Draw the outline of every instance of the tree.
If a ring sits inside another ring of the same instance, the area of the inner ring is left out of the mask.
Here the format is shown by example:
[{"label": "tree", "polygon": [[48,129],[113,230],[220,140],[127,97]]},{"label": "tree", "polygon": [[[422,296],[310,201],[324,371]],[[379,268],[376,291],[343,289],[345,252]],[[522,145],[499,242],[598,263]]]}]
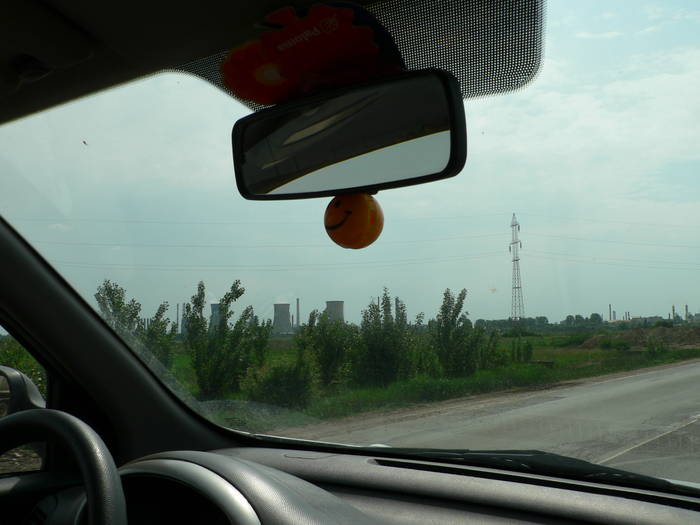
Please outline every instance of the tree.
[{"label": "tree", "polygon": [[482,329],[473,331],[466,312],[462,312],[467,294],[467,289],[462,289],[457,296],[453,295],[450,289],[446,289],[443,295],[443,301],[436,319],[429,324],[431,330],[434,344],[443,369],[449,376],[458,376],[469,375],[475,371],[479,360],[478,351],[484,333]]},{"label": "tree", "polygon": [[406,355],[407,329],[405,306],[397,297],[393,302],[395,306],[392,313],[392,300],[387,289],[385,288],[379,305],[372,301],[362,313],[362,317],[358,347],[353,358],[352,375],[355,382],[359,384],[376,385],[386,385],[398,377],[401,359]]},{"label": "tree", "polygon": [[176,335],[176,328],[175,324],[170,322],[165,316],[169,306],[167,302],[163,302],[158,308],[155,315],[146,322],[146,327],[141,329],[143,333],[142,337],[145,348],[154,356],[159,360],[161,364],[167,368],[172,367],[173,353],[173,348],[175,344]]},{"label": "tree", "polygon": [[146,323],[141,319],[141,303],[133,299],[127,300],[125,287],[106,279],[98,288],[94,296],[97,302],[99,311],[104,320],[136,351],[144,357],[154,356],[168,369],[172,364],[172,353],[176,335],[176,328],[165,315],[169,306],[166,301],[160,304],[154,316],[148,319]]},{"label": "tree", "polygon": [[116,283],[106,279],[98,288],[94,296],[98,305],[99,312],[103,319],[122,337],[129,339],[136,335],[143,328],[140,316],[141,308],[141,304],[134,299],[126,300],[126,292],[124,288]]},{"label": "tree", "polygon": [[597,313],[592,313],[589,319],[592,324],[598,325],[603,323],[603,319],[601,315]]},{"label": "tree", "polygon": [[237,279],[219,303],[219,317],[217,323],[210,326],[204,314],[205,300],[205,286],[203,282],[198,283],[197,292],[185,307],[183,318],[187,326],[186,343],[191,356],[196,375],[201,397],[205,399],[219,398],[229,392],[239,391],[241,381],[251,366],[261,366],[265,359],[265,353],[271,329],[271,322],[260,323],[250,306],[246,307],[235,322],[231,324],[233,313],[231,306],[246,292]]},{"label": "tree", "polygon": [[333,320],[324,312],[316,318],[314,323],[309,325],[311,354],[317,366],[321,385],[327,387],[336,381],[340,379],[341,370],[346,361],[349,349],[354,346],[355,333],[351,326],[339,320]]},{"label": "tree", "polygon": [[443,373],[441,365],[434,347],[432,344],[430,334],[424,322],[424,313],[418,313],[414,322],[407,327],[406,334],[406,347],[399,366],[399,378],[411,378],[419,376],[440,377]]}]

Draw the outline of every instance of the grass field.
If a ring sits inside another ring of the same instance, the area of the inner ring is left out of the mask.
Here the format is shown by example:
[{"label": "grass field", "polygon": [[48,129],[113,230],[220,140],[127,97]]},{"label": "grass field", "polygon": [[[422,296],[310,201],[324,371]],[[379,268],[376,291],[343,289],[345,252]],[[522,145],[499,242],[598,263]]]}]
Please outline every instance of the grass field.
[{"label": "grass field", "polygon": [[700,358],[700,349],[674,350],[652,359],[643,353],[623,355],[610,355],[611,351],[571,349],[536,349],[534,358],[554,362],[552,368],[536,364],[515,363],[498,369],[476,371],[473,375],[462,378],[418,378],[394,383],[384,388],[351,389],[318,399],[305,410],[306,414],[319,419],[340,417],[370,410],[399,407],[413,404],[444,400],[476,394],[523,388],[543,387],[565,381],[642,368],[691,359]]},{"label": "grass field", "polygon": [[[232,427],[258,432],[284,427],[304,424],[318,420],[347,416],[373,410],[397,408],[413,404],[433,402],[476,394],[524,388],[543,388],[556,383],[611,373],[631,370],[691,359],[700,358],[700,348],[677,348],[653,355],[640,348],[625,351],[597,348],[586,348],[579,345],[588,337],[569,334],[561,335],[527,337],[534,347],[533,360],[537,363],[516,363],[490,370],[481,370],[467,377],[451,378],[437,378],[421,377],[395,382],[385,387],[365,388],[353,388],[347,385],[338,385],[330,391],[318,392],[308,407],[301,412],[267,409],[252,405],[250,409],[243,404],[236,405],[235,410],[223,410],[214,415],[217,421]],[[291,338],[271,339],[268,364],[293,363],[296,357]],[[181,353],[175,357],[173,371],[183,385],[196,395],[196,379],[187,355]],[[504,338],[500,343],[504,349],[510,348],[511,340]],[[233,395],[230,399],[242,401],[241,395]]]}]

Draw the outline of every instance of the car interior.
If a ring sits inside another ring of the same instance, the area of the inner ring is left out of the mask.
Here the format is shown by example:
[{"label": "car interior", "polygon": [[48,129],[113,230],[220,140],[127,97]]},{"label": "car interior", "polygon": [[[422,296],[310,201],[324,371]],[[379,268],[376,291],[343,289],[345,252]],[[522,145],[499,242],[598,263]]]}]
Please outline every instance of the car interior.
[{"label": "car interior", "polygon": [[[36,471],[0,473],[0,523],[120,525],[128,523],[297,524],[445,524],[452,523],[681,524],[700,523],[700,491],[696,489],[600,466],[592,475],[576,463],[541,457],[537,451],[433,452],[378,446],[354,446],[231,430],[206,419],[155,372],[8,220],[0,216],[0,325],[47,370],[46,401],[28,377],[8,367],[0,368],[12,400],[0,422],[0,448],[3,452],[30,444],[41,451],[42,465]],[[196,76],[235,98],[223,81],[219,65],[230,50],[256,36],[266,15],[285,6],[308,7],[316,3],[278,0],[177,2],[4,0],[0,11],[0,124],[8,124],[52,108],[166,70]],[[395,41],[408,71],[448,71],[461,98],[504,96],[536,80],[543,56],[542,37],[547,28],[544,0],[485,1],[356,0],[382,24]],[[248,100],[243,102],[262,119],[271,105]],[[451,176],[461,170],[461,164],[442,176]],[[344,193],[330,189],[320,194],[327,196]]]}]

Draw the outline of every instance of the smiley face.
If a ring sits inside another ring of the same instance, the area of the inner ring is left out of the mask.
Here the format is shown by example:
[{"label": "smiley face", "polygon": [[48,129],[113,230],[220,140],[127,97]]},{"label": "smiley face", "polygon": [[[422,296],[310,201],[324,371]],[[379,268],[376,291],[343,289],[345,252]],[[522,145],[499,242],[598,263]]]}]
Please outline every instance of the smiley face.
[{"label": "smiley face", "polygon": [[342,247],[352,249],[358,249],[366,247],[375,241],[382,232],[384,219],[382,210],[378,203],[371,195],[365,194],[338,195],[331,201],[326,209],[324,219],[324,225],[327,233],[334,242]]}]

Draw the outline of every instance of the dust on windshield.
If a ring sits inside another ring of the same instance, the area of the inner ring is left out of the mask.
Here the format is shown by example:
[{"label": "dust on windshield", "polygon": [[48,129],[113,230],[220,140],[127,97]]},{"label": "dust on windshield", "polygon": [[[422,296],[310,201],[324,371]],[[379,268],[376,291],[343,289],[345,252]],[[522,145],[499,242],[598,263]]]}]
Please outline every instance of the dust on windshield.
[{"label": "dust on windshield", "polygon": [[548,2],[545,61],[533,84],[512,94],[465,101],[470,153],[465,170],[454,179],[378,193],[385,218],[384,233],[364,250],[343,250],[328,240],[322,224],[327,199],[250,203],[239,196],[234,185],[229,136],[233,123],[249,111],[205,81],[172,73],[154,76],[0,127],[0,188],[0,211],[184,401],[215,422],[239,430],[351,444],[484,449],[540,449],[655,476],[700,482],[698,390],[700,370],[699,210],[699,159],[700,12],[693,2],[666,2],[659,8],[624,2],[572,4],[563,0]]}]

